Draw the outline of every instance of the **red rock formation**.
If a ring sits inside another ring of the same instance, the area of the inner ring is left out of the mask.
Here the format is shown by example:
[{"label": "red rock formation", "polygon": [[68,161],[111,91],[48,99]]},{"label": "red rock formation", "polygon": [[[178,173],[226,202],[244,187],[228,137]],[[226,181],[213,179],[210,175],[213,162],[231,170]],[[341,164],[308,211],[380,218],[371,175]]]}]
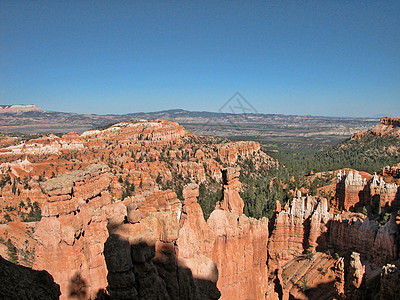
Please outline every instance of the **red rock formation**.
[{"label": "red rock formation", "polygon": [[399,253],[396,242],[396,231],[397,229],[394,216],[391,217],[390,221],[380,228],[378,224],[374,221],[369,220],[369,217],[364,220],[354,216],[345,217],[339,215],[329,222],[328,237],[329,247],[344,252],[349,249],[349,245],[363,256],[378,264],[383,264],[398,259]]},{"label": "red rock formation", "polygon": [[107,227],[122,223],[126,214],[126,207],[121,203],[111,203],[111,198],[108,191],[110,183],[107,165],[93,165],[82,171],[78,171],[49,180],[43,184],[43,188],[49,197],[47,203],[43,207],[41,221],[37,223],[34,235],[37,244],[35,248],[36,255],[33,267],[37,269],[47,269],[54,277],[56,282],[60,284],[63,299],[71,295],[71,281],[78,276],[84,283],[84,291],[85,297],[95,297],[99,291],[104,289],[107,285],[103,249],[108,233]]},{"label": "red rock formation", "polygon": [[268,248],[268,252],[269,258],[268,263],[270,272],[274,272],[280,266],[285,264],[295,257],[300,255],[307,250],[313,252],[319,247],[325,247],[326,243],[324,236],[327,230],[327,223],[331,217],[328,212],[327,199],[319,199],[315,197],[302,197],[298,194],[299,198],[294,198],[288,210],[283,210],[276,214],[275,222],[273,230],[269,239]]},{"label": "red rock formation", "polygon": [[235,214],[239,215],[243,213],[244,204],[239,194],[240,188],[241,188],[241,184],[238,178],[240,174],[240,169],[230,167],[222,170],[224,184],[223,191],[223,199],[217,203],[216,208],[232,212]]},{"label": "red rock formation", "polygon": [[[128,224],[122,224],[110,230],[110,235],[105,246],[105,254],[108,271],[109,292],[111,297],[121,299],[131,299],[136,296],[149,299],[218,299],[220,294],[215,286],[218,275],[214,262],[200,255],[203,249],[194,249],[190,252],[180,251],[180,244],[178,238],[183,238],[183,248],[188,244],[200,247],[204,240],[199,241],[192,235],[190,241],[185,234],[190,234],[190,224],[197,230],[202,217],[202,213],[196,199],[198,192],[196,185],[189,185],[184,191],[186,210],[182,213],[181,203],[173,192],[160,192],[152,194],[143,202],[139,199],[133,199],[128,208]],[[201,230],[200,230],[192,233],[202,236]],[[203,218],[203,229],[208,230]],[[180,220],[183,225],[180,232]],[[195,244],[190,244],[191,240],[195,240]]]},{"label": "red rock formation", "polygon": [[239,142],[235,143],[229,143],[223,144],[218,147],[218,154],[221,160],[225,163],[227,163],[232,164],[236,162],[239,156],[244,158],[252,155],[260,150],[260,144],[256,142]]},{"label": "red rock formation", "polygon": [[398,118],[396,118],[388,117],[387,116],[382,118],[381,117],[380,124],[388,126],[396,127],[400,127],[400,119]]},{"label": "red rock formation", "polygon": [[181,226],[179,232],[177,243],[179,251],[179,256],[180,265],[190,269],[194,278],[200,279],[206,281],[216,284],[218,279],[218,271],[216,263],[211,258],[212,249],[214,244],[215,235],[210,229],[205,221],[201,207],[197,202],[197,196],[199,195],[198,184],[188,184],[183,190],[184,204],[180,218],[180,222]]},{"label": "red rock formation", "polygon": [[349,265],[347,273],[346,284],[347,285],[346,290],[347,294],[352,294],[354,290],[354,289],[359,289],[362,283],[365,272],[365,265],[363,265],[360,258],[360,254],[356,252],[352,252],[350,258]]},{"label": "red rock formation", "polygon": [[268,289],[268,269],[266,265],[267,256],[268,220],[264,218],[260,220],[257,220],[240,215],[238,219],[237,215],[224,210],[215,210],[210,216],[207,223],[210,228],[216,236],[212,252],[212,260],[216,262],[219,273],[219,278],[217,284],[218,289],[221,291],[221,299],[262,299]]},{"label": "red rock formation", "polygon": [[386,166],[383,170],[382,172],[383,176],[388,177],[392,177],[396,179],[400,178],[400,164],[399,164],[395,166]]},{"label": "red rock formation", "polygon": [[[179,232],[178,244],[179,248],[179,256],[196,277],[206,279],[214,283],[218,277],[217,286],[221,293],[221,299],[262,299],[268,288],[268,275],[266,263],[267,257],[268,219],[257,220],[247,217],[242,214],[238,216],[238,211],[233,208],[232,212],[228,209],[223,210],[218,208],[212,212],[206,224],[199,204],[194,197],[198,192],[197,186],[189,185],[184,189],[183,193],[185,200],[181,220],[182,226]],[[237,170],[226,171],[228,182],[238,178]],[[229,202],[231,195],[226,193],[222,202]],[[238,207],[242,207],[243,202],[238,194],[236,200],[241,202]]]},{"label": "red rock formation", "polygon": [[[110,237],[108,241],[110,249],[106,253],[110,294],[121,298],[132,297],[137,294],[142,297],[149,296],[178,298],[178,296],[190,299],[200,294],[202,299],[211,299],[219,296],[215,289],[215,283],[221,292],[221,299],[241,299],[245,297],[253,299],[262,299],[268,287],[266,259],[267,259],[268,220],[255,220],[228,210],[214,210],[206,224],[201,208],[197,202],[198,186],[190,183],[183,190],[184,206],[180,209],[180,202],[174,197],[159,198],[162,194],[152,194],[146,201],[131,199],[128,208],[128,220],[131,224],[122,224],[110,231]],[[112,252],[124,257],[121,264]],[[145,281],[148,286],[152,282],[152,289],[142,289]],[[145,257],[137,261],[128,259],[132,256]],[[151,271],[146,275],[142,273],[143,268]],[[178,274],[190,274],[188,279]],[[125,250],[117,250],[119,244]],[[140,251],[134,256],[131,251]],[[165,274],[159,278],[157,274]],[[125,289],[120,290],[121,284]]]},{"label": "red rock formation", "polygon": [[337,208],[347,210],[354,210],[357,206],[360,207],[369,205],[376,208],[379,204],[382,208],[387,205],[391,206],[394,201],[400,199],[400,190],[396,183],[386,183],[382,178],[375,174],[371,178],[368,173],[364,178],[356,171],[349,171],[348,175],[339,171],[337,175],[336,202]]}]

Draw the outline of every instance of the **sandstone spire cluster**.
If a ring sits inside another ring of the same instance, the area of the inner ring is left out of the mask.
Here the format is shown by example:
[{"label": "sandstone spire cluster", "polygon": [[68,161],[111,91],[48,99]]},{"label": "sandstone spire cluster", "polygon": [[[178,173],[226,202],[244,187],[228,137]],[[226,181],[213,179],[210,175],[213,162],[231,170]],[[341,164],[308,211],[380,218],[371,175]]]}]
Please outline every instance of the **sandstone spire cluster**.
[{"label": "sandstone spire cluster", "polygon": [[337,174],[337,178],[336,197],[338,208],[346,210],[353,209],[357,206],[360,207],[368,205],[374,207],[383,207],[387,205],[390,206],[396,201],[400,199],[400,187],[395,183],[386,183],[383,178],[375,174],[368,180],[365,176],[364,179],[356,170],[353,174],[351,170],[347,175],[346,172],[339,171]]}]

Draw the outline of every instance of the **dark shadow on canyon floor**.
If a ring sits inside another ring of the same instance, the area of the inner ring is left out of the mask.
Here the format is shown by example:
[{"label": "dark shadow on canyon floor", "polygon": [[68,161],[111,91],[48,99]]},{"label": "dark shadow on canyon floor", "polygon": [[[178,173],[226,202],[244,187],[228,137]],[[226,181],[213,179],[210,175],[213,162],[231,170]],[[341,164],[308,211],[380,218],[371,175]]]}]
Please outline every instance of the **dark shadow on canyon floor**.
[{"label": "dark shadow on canyon floor", "polygon": [[61,294],[59,285],[55,283],[53,277],[46,271],[38,271],[30,268],[15,264],[4,259],[0,255],[0,299],[58,299]]},{"label": "dark shadow on canyon floor", "polygon": [[170,242],[156,241],[154,245],[143,242],[130,243],[128,239],[112,233],[107,240],[104,247],[104,253],[108,271],[107,279],[108,283],[107,291],[109,295],[105,295],[100,290],[98,294],[98,299],[213,299],[219,299],[220,293],[216,286],[216,282],[193,277],[191,270],[184,265],[176,256],[177,249],[174,242]]},{"label": "dark shadow on canyon floor", "polygon": [[331,282],[323,283],[319,284],[318,286],[313,288],[309,288],[304,291],[309,300],[329,300],[333,299],[338,296],[335,288],[334,285],[334,281],[329,281]]}]

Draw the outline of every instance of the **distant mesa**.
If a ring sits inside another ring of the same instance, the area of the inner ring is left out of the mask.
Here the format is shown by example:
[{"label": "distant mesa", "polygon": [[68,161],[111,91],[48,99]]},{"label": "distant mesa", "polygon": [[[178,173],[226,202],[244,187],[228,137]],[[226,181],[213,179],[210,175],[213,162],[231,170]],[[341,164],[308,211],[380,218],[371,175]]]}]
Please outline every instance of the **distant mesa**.
[{"label": "distant mesa", "polygon": [[0,105],[0,113],[14,113],[27,112],[36,111],[43,112],[43,110],[42,109],[37,107],[33,104],[26,105],[22,105],[16,104],[18,105]]}]

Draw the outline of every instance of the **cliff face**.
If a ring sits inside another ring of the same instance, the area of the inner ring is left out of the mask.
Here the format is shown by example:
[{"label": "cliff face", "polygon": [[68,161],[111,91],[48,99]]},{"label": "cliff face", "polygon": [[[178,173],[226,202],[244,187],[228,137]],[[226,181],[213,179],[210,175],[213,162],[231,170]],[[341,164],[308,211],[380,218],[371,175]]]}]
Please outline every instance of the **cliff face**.
[{"label": "cliff face", "polygon": [[36,224],[33,236],[36,242],[35,251],[35,259],[33,265],[34,269],[44,269],[49,271],[60,285],[63,299],[70,296],[74,293],[72,286],[74,281],[81,281],[80,292],[84,297],[95,297],[97,293],[106,287],[107,283],[103,251],[105,242],[108,236],[107,226],[114,223],[121,223],[126,209],[122,203],[112,203],[109,191],[110,180],[107,166],[101,165],[92,165],[83,171],[77,171],[51,179],[43,184],[43,188],[48,197],[42,208],[42,220]]},{"label": "cliff face", "polygon": [[329,223],[329,246],[342,253],[348,250],[350,245],[358,252],[362,254],[367,259],[381,265],[395,260],[399,258],[398,240],[397,233],[397,226],[394,215],[382,228],[374,221],[372,221],[367,218],[363,220],[356,217],[346,217],[338,216]]},{"label": "cliff face", "polygon": [[[133,199],[128,206],[128,221],[117,226],[109,229],[109,237],[106,242],[104,251],[108,270],[108,289],[112,298],[123,299],[132,299],[136,297],[143,299],[218,299],[220,294],[215,284],[218,278],[218,272],[213,261],[205,257],[191,256],[195,260],[193,265],[180,257],[180,248],[178,240],[180,233],[180,221],[182,213],[182,206],[174,192],[151,194],[144,203],[139,199]],[[198,268],[191,270],[192,265]]]},{"label": "cliff face", "polygon": [[340,214],[329,214],[328,209],[327,200],[323,198],[319,199],[314,197],[302,197],[300,198],[294,198],[288,210],[283,210],[276,215],[274,228],[269,239],[268,249],[269,259],[268,263],[272,271],[276,268],[297,256],[307,252],[324,251],[330,249],[343,253],[347,251],[350,247],[370,260],[375,262],[381,265],[395,260],[399,258],[398,240],[398,225],[396,222],[396,215],[392,214],[391,218],[384,226],[380,227],[378,223],[367,218],[363,215],[349,212]]},{"label": "cliff face", "polygon": [[193,273],[204,278],[215,278],[215,274],[204,275],[204,261],[214,261],[218,272],[217,286],[221,293],[221,299],[262,299],[268,288],[268,270],[266,265],[267,255],[268,223],[267,219],[256,220],[243,215],[244,204],[239,194],[240,183],[238,179],[240,172],[237,168],[227,168],[222,170],[224,180],[223,189],[223,198],[216,206],[206,223],[204,219],[202,211],[195,198],[199,191],[188,186],[184,191],[185,203],[182,216],[182,226],[179,233],[178,245],[180,250],[180,257],[190,265]]},{"label": "cliff face", "polygon": [[400,200],[400,187],[395,183],[386,183],[383,178],[375,174],[370,179],[364,178],[355,170],[354,174],[351,170],[346,176],[346,172],[342,173],[340,170],[337,175],[336,200],[337,206],[339,209],[352,210],[357,207],[367,206],[376,207],[392,206],[392,204]]},{"label": "cliff face", "polygon": [[315,252],[317,248],[326,247],[326,242],[323,237],[327,230],[327,223],[331,217],[328,211],[328,207],[327,200],[323,198],[319,198],[308,196],[302,198],[300,194],[298,198],[294,198],[290,206],[287,210],[283,210],[276,215],[274,227],[269,239],[268,249],[269,259],[268,263],[271,272],[283,265],[289,261],[307,251]]}]

